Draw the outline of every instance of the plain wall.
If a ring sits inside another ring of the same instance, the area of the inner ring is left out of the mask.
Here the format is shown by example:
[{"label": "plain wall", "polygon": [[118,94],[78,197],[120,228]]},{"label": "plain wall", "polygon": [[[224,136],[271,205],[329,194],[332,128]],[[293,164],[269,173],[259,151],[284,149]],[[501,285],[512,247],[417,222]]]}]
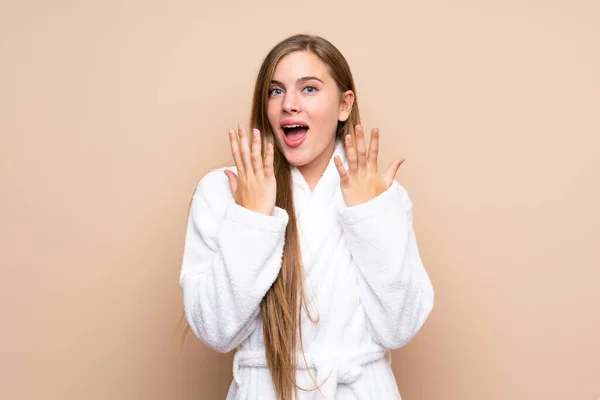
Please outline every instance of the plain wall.
[{"label": "plain wall", "polygon": [[393,365],[404,400],[565,400],[600,399],[600,211],[600,1],[529,1],[319,2],[87,1],[2,1],[0,9],[0,261],[1,268],[0,393],[1,399],[223,399],[231,379],[231,356],[210,351],[191,334],[180,349],[182,301],[178,281],[188,207],[195,186],[206,171],[229,163],[227,128],[248,120],[254,78],[265,53],[278,41],[299,31],[320,34],[335,43],[348,59],[355,76],[365,128],[380,127],[382,166],[398,155],[407,158],[397,177],[413,198],[415,227],[422,257],[436,290],[436,307],[423,329],[409,345],[393,353]]}]

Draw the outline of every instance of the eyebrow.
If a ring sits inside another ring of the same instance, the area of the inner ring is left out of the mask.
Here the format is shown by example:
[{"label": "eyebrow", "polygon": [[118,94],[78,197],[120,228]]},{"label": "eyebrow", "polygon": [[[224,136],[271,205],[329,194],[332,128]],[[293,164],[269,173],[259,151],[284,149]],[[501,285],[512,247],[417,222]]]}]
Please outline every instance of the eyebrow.
[{"label": "eyebrow", "polygon": [[[323,81],[319,78],[315,76],[308,76],[306,77],[298,78],[297,83],[302,83],[309,80],[315,80],[321,82],[319,83],[323,83]],[[285,86],[282,82],[275,80],[271,80],[271,84],[275,84],[283,86]]]}]

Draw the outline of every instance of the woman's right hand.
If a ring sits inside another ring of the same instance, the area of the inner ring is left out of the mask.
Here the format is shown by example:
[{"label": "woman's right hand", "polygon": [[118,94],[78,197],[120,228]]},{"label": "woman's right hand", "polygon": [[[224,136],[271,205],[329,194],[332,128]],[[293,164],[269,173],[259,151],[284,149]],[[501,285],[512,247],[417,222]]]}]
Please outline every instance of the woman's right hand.
[{"label": "woman's right hand", "polygon": [[235,202],[239,205],[253,211],[268,215],[273,215],[276,199],[276,183],[273,164],[274,156],[273,144],[268,143],[264,163],[261,154],[261,138],[259,130],[254,128],[252,138],[247,134],[244,125],[239,124],[237,134],[233,129],[229,129],[229,137],[232,153],[238,173],[237,175],[231,171],[225,169]]}]

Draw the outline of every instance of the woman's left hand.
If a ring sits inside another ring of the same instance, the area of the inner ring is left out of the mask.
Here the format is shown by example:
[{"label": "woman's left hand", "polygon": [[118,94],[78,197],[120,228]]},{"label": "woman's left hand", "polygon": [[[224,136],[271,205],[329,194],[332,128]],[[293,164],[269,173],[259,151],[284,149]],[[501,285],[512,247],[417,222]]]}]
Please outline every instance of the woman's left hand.
[{"label": "woman's left hand", "polygon": [[379,146],[379,129],[372,129],[368,152],[366,146],[364,132],[362,126],[358,125],[355,130],[357,152],[355,149],[351,135],[347,135],[345,139],[345,146],[349,170],[345,169],[339,156],[335,157],[334,161],[340,176],[340,185],[343,196],[347,206],[354,206],[371,200],[389,188],[393,181],[398,170],[404,159],[400,158],[392,162],[386,171],[382,175],[378,171],[377,161]]}]

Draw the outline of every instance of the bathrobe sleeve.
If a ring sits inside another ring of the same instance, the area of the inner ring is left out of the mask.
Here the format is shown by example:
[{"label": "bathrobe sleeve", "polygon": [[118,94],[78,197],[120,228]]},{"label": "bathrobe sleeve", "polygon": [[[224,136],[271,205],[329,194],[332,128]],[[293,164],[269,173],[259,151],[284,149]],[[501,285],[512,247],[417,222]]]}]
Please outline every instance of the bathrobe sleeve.
[{"label": "bathrobe sleeve", "polygon": [[390,349],[399,348],[406,344],[417,334],[433,308],[434,294],[431,282],[421,260],[413,227],[412,204],[407,192],[398,182],[393,181],[392,185],[383,193],[370,201],[359,205],[340,209],[340,217],[344,232],[354,261],[358,268],[358,279],[360,297],[366,316],[370,331],[378,343]]},{"label": "bathrobe sleeve", "polygon": [[285,210],[276,207],[273,215],[269,216],[254,212],[238,205],[234,202],[227,178],[221,169],[210,172],[201,179],[192,200],[189,213],[179,284],[182,290],[185,315],[194,334],[210,347],[220,352],[229,352],[242,343],[258,325],[259,319],[260,302],[278,275],[281,265],[285,232],[289,216]]}]

